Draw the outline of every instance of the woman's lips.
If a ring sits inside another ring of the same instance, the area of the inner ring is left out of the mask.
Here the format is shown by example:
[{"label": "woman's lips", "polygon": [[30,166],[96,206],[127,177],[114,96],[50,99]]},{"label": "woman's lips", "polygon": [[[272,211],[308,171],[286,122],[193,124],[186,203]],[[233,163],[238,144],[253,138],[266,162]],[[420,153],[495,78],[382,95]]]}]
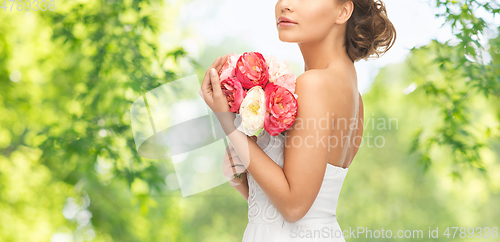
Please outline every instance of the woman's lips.
[{"label": "woman's lips", "polygon": [[292,26],[297,25],[297,23],[286,17],[282,16],[278,18],[278,26],[283,27],[288,26]]},{"label": "woman's lips", "polygon": [[291,26],[297,25],[296,23],[281,21],[283,22],[278,23],[278,26],[282,27]]}]

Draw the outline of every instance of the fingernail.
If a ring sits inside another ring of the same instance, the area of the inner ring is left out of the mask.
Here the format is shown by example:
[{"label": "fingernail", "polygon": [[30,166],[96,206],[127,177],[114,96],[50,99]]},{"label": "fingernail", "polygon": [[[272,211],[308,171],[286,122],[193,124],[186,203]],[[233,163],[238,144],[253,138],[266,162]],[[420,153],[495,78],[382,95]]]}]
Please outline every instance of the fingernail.
[{"label": "fingernail", "polygon": [[217,74],[215,69],[213,67],[210,71],[211,75],[214,76]]}]

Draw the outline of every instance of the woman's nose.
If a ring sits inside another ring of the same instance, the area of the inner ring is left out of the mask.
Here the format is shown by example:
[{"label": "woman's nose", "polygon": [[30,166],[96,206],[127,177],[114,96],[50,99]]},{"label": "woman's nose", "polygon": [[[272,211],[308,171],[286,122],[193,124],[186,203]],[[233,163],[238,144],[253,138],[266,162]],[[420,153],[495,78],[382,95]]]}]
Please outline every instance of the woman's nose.
[{"label": "woman's nose", "polygon": [[286,10],[290,11],[291,12],[292,10],[290,2],[292,1],[288,0],[281,0],[280,7],[281,7],[281,11],[284,12]]}]

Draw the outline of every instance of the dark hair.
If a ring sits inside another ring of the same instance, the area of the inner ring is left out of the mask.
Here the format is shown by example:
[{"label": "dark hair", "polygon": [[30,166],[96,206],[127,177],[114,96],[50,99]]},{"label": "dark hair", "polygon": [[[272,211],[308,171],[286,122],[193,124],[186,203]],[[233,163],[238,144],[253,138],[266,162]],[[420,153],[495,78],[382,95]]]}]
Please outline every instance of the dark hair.
[{"label": "dark hair", "polygon": [[[346,28],[345,42],[346,50],[351,60],[354,62],[364,59],[365,60],[374,55],[378,58],[390,49],[394,44],[396,37],[396,32],[395,28],[388,17],[385,5],[381,0],[351,0],[355,6],[353,12],[347,23]],[[345,2],[349,0],[339,0]]]}]

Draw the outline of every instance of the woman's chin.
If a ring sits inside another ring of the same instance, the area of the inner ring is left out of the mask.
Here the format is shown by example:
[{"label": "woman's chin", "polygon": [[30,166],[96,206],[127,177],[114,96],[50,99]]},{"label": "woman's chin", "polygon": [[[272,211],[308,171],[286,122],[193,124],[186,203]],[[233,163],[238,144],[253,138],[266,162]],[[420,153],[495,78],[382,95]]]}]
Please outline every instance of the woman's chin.
[{"label": "woman's chin", "polygon": [[280,41],[285,42],[291,43],[295,43],[298,41],[294,40],[296,39],[288,35],[284,34],[279,34],[279,37]]}]

